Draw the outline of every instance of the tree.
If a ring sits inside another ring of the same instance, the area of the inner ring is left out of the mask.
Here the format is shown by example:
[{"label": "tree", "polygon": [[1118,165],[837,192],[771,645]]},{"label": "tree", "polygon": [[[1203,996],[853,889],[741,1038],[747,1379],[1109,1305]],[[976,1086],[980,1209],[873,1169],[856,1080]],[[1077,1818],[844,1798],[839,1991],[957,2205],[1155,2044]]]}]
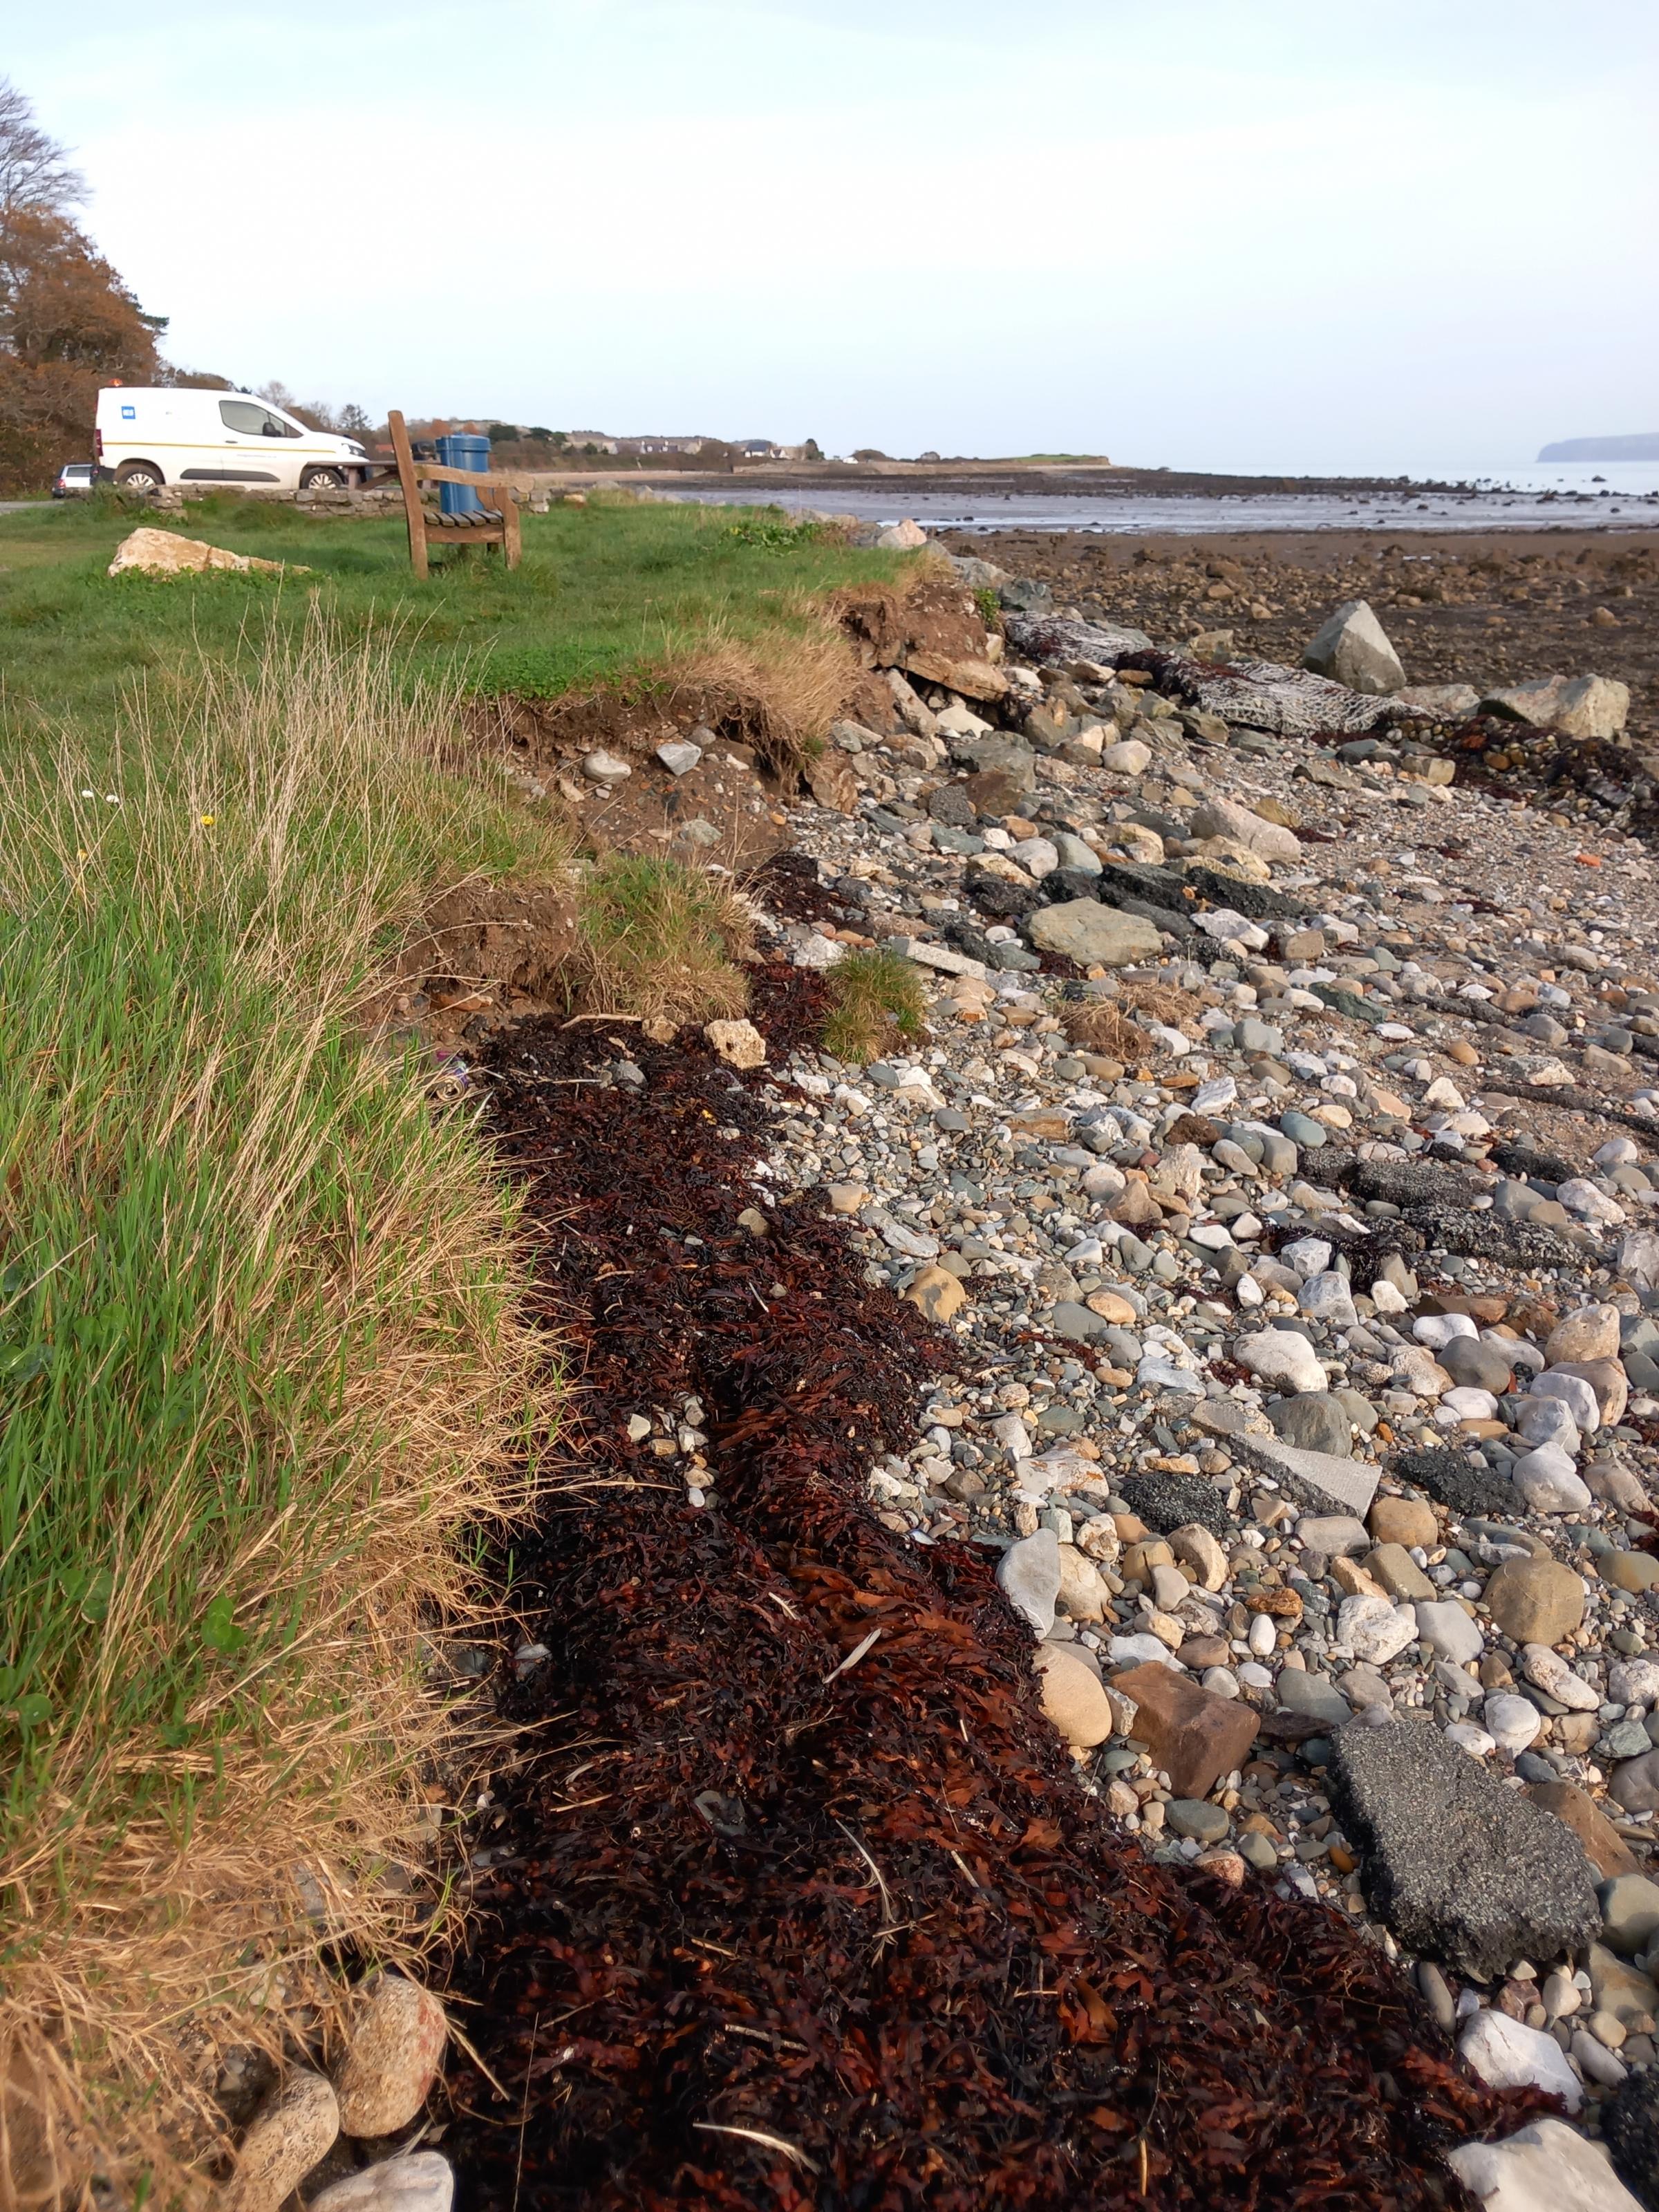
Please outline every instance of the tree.
[{"label": "tree", "polygon": [[520,434],[518,427],[497,422],[489,425],[487,433],[489,442],[493,446],[519,442]]},{"label": "tree", "polygon": [[9,489],[42,489],[62,460],[90,456],[98,389],[114,382],[153,384],[161,372],[155,343],[167,319],[145,314],[116,272],[70,219],[39,207],[21,204],[0,212],[0,484]]},{"label": "tree", "polygon": [[0,77],[0,222],[17,214],[62,215],[85,198],[85,182],[70,163],[67,152],[37,125],[30,101],[8,78]]},{"label": "tree", "polygon": [[554,443],[555,434],[548,428],[542,426],[530,426],[526,433],[527,440],[539,443],[549,444]]}]

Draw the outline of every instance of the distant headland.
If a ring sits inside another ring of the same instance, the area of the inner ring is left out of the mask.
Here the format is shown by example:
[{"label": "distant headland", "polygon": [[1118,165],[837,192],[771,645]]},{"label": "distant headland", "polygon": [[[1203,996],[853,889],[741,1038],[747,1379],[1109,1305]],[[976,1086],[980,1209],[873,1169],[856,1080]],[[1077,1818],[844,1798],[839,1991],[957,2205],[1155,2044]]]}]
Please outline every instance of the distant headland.
[{"label": "distant headland", "polygon": [[1659,460],[1659,431],[1656,433],[1582,438],[1547,445],[1538,454],[1539,462],[1596,463]]}]

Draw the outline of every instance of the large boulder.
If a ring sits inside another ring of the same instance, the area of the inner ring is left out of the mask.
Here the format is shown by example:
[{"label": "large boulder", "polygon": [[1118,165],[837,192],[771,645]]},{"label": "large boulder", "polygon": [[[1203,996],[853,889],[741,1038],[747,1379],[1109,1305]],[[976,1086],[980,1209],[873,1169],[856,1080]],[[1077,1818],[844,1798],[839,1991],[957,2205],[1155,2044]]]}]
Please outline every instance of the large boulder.
[{"label": "large boulder", "polygon": [[1594,675],[1570,678],[1557,675],[1489,692],[1480,702],[1483,712],[1578,738],[1611,739],[1622,732],[1626,726],[1630,699],[1629,688],[1621,682]]},{"label": "large boulder", "polygon": [[1397,711],[1390,696],[1365,695],[1305,669],[1252,660],[1232,660],[1222,671],[1189,659],[1172,657],[1161,672],[1158,688],[1232,725],[1286,736],[1311,737],[1330,734],[1357,738],[1396,719]]},{"label": "large boulder", "polygon": [[1584,1950],[1599,1931],[1601,1918],[1592,1872],[1579,1841],[1559,1819],[1507,1787],[1426,1722],[1395,1721],[1380,1728],[1361,1721],[1341,1729],[1333,1740],[1330,1776],[1334,1803],[1345,1831],[1362,1848],[1367,1901],[1405,1949],[1444,1961],[1485,1982],[1525,1957],[1539,1966]]},{"label": "large boulder", "polygon": [[313,573],[309,568],[240,554],[204,542],[183,538],[173,532],[143,526],[129,534],[118,546],[106,572],[111,577],[129,571],[156,575],[201,573],[211,569],[282,574],[286,568],[301,575]]},{"label": "large boulder", "polygon": [[1120,967],[1159,957],[1160,933],[1152,922],[1089,898],[1078,898],[1045,907],[1031,916],[1028,927],[1030,941],[1038,950],[1066,957],[1082,966]]},{"label": "large boulder", "polygon": [[1365,696],[1385,696],[1399,691],[1406,683],[1405,672],[1395,651],[1367,601],[1356,599],[1342,605],[1317,631],[1303,654],[1303,665]]}]

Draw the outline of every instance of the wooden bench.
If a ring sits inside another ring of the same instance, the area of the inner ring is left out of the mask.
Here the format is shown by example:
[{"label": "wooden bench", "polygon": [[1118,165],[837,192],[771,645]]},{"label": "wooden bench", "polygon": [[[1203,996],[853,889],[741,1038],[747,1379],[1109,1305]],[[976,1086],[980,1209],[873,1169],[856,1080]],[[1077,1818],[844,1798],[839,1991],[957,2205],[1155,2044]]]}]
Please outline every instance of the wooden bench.
[{"label": "wooden bench", "polygon": [[[411,564],[417,580],[429,578],[428,545],[433,543],[501,546],[507,568],[514,569],[520,564],[521,536],[516,481],[503,477],[465,471],[414,459],[404,416],[399,410],[390,411],[388,422],[405,508]],[[447,514],[422,504],[422,485],[452,483],[474,487],[487,509],[482,514]]]}]

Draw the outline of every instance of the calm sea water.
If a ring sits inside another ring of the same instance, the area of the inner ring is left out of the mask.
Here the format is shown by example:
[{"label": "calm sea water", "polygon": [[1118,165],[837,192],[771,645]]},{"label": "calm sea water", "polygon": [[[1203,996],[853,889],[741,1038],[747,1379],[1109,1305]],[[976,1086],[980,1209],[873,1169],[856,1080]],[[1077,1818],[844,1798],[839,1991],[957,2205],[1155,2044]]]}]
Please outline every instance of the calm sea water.
[{"label": "calm sea water", "polygon": [[[1210,495],[1105,490],[1079,495],[908,490],[902,483],[813,486],[811,492],[780,490],[776,503],[888,522],[910,518],[931,528],[982,532],[1012,528],[1144,534],[1291,530],[1462,531],[1604,527],[1615,530],[1659,526],[1659,462],[1591,465],[1531,465],[1501,480],[1478,478],[1455,490],[1387,489],[1352,496],[1290,491]],[[672,495],[726,504],[730,493],[698,489]]]}]

